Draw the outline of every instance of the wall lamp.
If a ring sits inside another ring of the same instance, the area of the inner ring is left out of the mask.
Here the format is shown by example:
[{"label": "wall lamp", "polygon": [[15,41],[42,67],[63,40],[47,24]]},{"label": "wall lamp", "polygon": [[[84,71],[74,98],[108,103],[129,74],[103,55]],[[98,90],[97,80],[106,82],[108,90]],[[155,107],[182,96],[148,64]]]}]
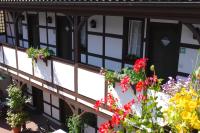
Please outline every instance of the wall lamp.
[{"label": "wall lamp", "polygon": [[96,28],[96,21],[95,20],[91,20],[90,23],[90,27],[92,28]]}]

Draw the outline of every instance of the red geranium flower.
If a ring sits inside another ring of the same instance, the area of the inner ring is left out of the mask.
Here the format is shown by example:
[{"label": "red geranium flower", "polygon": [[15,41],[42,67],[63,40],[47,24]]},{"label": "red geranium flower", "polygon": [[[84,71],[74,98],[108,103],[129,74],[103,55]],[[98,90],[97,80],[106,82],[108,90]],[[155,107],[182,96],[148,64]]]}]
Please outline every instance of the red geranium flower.
[{"label": "red geranium flower", "polygon": [[97,111],[101,105],[102,103],[103,102],[99,100],[98,99],[94,105],[95,110]]},{"label": "red geranium flower", "polygon": [[112,115],[112,117],[111,121],[112,125],[119,125],[121,120],[120,117],[120,115],[116,113]]},{"label": "red geranium flower", "polygon": [[136,85],[136,89],[139,93],[140,92],[144,89],[146,88],[145,82],[141,81],[139,81]]},{"label": "red geranium flower", "polygon": [[133,66],[133,70],[137,73],[142,70],[144,70],[146,66],[147,58],[139,58],[141,59],[137,59],[134,64]]},{"label": "red geranium flower", "polygon": [[123,93],[128,90],[130,79],[130,77],[128,76],[126,76],[121,80],[120,85],[122,89],[122,91]]}]

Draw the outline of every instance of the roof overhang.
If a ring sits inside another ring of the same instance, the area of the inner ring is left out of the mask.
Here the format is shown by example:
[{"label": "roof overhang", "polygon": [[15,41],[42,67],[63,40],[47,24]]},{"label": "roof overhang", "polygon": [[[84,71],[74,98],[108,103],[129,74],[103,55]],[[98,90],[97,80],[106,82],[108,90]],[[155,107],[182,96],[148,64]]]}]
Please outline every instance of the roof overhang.
[{"label": "roof overhang", "polygon": [[26,10],[33,11],[49,11],[62,12],[66,14],[73,15],[82,15],[86,16],[102,14],[100,15],[109,15],[126,16],[143,17],[152,18],[173,19],[185,20],[185,21],[189,19],[197,21],[196,20],[200,21],[200,3],[198,2],[173,2],[169,3],[169,2],[165,3],[161,2],[110,2],[0,2],[0,9],[19,11],[28,11]]}]

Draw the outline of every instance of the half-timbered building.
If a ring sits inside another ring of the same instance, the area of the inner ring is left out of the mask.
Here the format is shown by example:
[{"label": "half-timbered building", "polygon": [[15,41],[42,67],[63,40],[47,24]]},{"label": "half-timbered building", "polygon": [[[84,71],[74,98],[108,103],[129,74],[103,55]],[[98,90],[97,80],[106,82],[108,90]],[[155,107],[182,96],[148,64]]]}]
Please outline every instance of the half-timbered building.
[{"label": "half-timbered building", "polygon": [[[115,71],[119,71],[124,67],[131,67],[135,59],[146,56],[149,60],[149,64],[154,64],[159,76],[165,79],[169,76],[178,77],[185,77],[192,72],[200,46],[200,4],[198,0],[0,0],[0,66],[1,74],[7,77],[6,81],[1,81],[1,89],[6,89],[5,87],[11,78],[26,84],[27,94],[32,100],[29,106],[33,109],[38,111],[50,119],[57,123],[64,123],[67,116],[74,114],[82,113],[85,118],[89,118],[85,132],[92,133],[97,132],[98,127],[101,122],[110,118],[112,112],[108,111],[106,106],[102,107],[98,113],[93,107],[94,102],[106,96],[109,90],[106,84],[104,76],[99,73],[101,67]],[[32,60],[26,55],[26,49],[30,47],[39,48],[48,48],[54,51],[55,56],[53,56],[45,63],[39,60],[33,65]],[[130,91],[121,100],[122,103],[131,98]],[[119,97],[122,95],[117,92]],[[120,88],[118,88],[112,91],[116,91]]]}]

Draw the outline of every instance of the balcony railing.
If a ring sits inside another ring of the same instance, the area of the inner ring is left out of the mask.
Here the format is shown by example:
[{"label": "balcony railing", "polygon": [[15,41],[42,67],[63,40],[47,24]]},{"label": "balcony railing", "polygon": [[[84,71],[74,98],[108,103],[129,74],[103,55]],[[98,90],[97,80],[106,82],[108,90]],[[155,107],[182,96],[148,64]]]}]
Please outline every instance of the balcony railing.
[{"label": "balcony railing", "polygon": [[[20,48],[16,48],[12,46],[3,43],[0,47],[0,70],[5,71],[15,78],[19,79],[39,88],[46,90],[52,93],[66,97],[73,102],[74,101],[83,104],[92,108],[95,101],[105,97],[106,93],[105,77],[102,75],[100,75],[96,68],[89,68],[89,66],[81,64],[78,64],[77,73],[74,72],[75,66],[72,61],[68,61],[55,57],[51,57],[49,61],[46,63],[41,60],[36,61],[38,62],[33,63],[31,58],[28,58],[28,56],[24,49]],[[75,81],[73,80],[77,80],[78,88],[75,88]]]}]

